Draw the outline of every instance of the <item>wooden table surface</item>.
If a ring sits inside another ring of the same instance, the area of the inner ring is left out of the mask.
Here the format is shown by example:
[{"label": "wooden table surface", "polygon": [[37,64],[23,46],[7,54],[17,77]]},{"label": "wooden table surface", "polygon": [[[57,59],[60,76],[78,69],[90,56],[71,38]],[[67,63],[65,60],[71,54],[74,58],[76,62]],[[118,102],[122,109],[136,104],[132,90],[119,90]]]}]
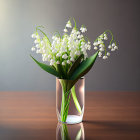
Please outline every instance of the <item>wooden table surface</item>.
[{"label": "wooden table surface", "polygon": [[[57,132],[56,134],[58,124],[55,109],[55,92],[0,92],[0,140],[55,140],[57,137]],[[140,92],[86,92],[86,102],[85,107],[84,120],[82,124],[84,129],[83,129],[85,136],[85,140],[107,140],[105,139],[112,140],[140,140]]]}]

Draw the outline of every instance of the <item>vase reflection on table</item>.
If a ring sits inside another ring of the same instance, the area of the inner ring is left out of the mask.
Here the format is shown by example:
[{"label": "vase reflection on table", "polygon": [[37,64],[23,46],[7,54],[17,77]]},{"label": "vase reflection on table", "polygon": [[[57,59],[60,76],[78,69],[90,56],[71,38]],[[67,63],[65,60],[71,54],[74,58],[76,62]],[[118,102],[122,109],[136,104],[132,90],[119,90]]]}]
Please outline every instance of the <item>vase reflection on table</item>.
[{"label": "vase reflection on table", "polygon": [[58,123],[56,129],[56,140],[85,140],[85,136],[83,123],[81,123],[73,125],[69,125],[62,123]]}]

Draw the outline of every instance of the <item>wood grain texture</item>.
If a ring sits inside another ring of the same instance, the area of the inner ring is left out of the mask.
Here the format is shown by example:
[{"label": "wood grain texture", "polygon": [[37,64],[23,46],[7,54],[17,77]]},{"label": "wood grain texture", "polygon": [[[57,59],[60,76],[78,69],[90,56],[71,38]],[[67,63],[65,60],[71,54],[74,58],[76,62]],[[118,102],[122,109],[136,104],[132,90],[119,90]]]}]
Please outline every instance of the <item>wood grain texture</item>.
[{"label": "wood grain texture", "polygon": [[[55,92],[0,92],[0,140],[56,140],[56,135],[57,119],[55,109]],[[111,139],[116,140],[140,140],[140,92],[87,92],[86,97],[84,119],[83,123],[85,134],[85,139],[88,140],[98,139],[101,140]]]}]

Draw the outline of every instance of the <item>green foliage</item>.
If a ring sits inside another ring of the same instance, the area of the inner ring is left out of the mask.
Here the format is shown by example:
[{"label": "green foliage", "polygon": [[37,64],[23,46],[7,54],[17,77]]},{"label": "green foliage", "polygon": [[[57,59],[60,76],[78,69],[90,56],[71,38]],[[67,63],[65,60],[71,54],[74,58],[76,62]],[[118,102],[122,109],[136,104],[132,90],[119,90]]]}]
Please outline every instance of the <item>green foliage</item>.
[{"label": "green foliage", "polygon": [[56,69],[59,74],[61,79],[67,79],[67,75],[66,75],[64,70],[61,64],[56,64]]},{"label": "green foliage", "polygon": [[[54,66],[50,66],[43,63],[38,62],[36,59],[31,56],[31,57],[42,69],[51,74],[59,78],[69,80],[73,80],[72,84],[73,83],[75,83],[79,78],[84,76],[85,74],[89,72],[89,71],[92,67],[98,55],[98,50],[94,55],[81,62],[81,61],[83,57],[83,55],[80,55],[78,58],[73,64],[67,73],[65,73],[63,68],[62,65],[58,64],[57,63],[56,68],[55,70]],[[71,86],[70,88],[72,88]]]},{"label": "green foliage", "polygon": [[89,71],[92,67],[98,55],[98,50],[94,55],[81,62],[80,64],[73,73],[71,77],[70,76],[70,80],[75,80],[79,79],[79,78],[84,76],[85,74],[89,72]]},{"label": "green foliage", "polygon": [[47,65],[43,63],[38,62],[37,60],[30,55],[33,60],[44,70],[49,73],[57,77],[60,77],[59,73],[54,69],[54,67]]},{"label": "green foliage", "polygon": [[82,112],[80,105],[76,96],[75,86],[73,86],[71,90],[72,95],[75,106],[76,107],[78,112],[81,114]]},{"label": "green foliage", "polygon": [[81,62],[81,61],[84,57],[84,55],[82,53],[76,60],[70,68],[68,72],[68,77],[72,77],[71,76],[76,69],[79,65]]}]

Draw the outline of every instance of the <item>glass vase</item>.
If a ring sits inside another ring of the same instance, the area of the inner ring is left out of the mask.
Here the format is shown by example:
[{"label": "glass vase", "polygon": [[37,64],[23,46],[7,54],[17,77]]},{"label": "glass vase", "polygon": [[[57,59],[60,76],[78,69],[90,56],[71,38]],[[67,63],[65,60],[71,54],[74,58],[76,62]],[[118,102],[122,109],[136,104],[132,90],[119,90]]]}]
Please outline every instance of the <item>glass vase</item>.
[{"label": "glass vase", "polygon": [[76,82],[72,80],[70,80],[60,79],[56,78],[56,111],[59,123],[60,122],[70,124],[74,124],[82,122],[84,112],[85,98],[85,79],[83,78],[81,78]]}]

